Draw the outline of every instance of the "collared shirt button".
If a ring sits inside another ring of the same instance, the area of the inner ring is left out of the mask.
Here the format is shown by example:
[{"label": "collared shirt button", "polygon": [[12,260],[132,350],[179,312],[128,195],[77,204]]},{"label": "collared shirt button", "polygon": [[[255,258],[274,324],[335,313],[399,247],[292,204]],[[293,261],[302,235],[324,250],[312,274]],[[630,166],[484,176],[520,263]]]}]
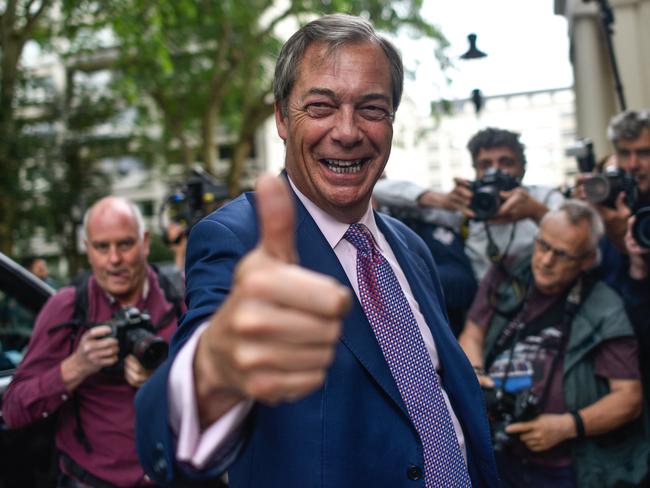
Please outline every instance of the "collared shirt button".
[{"label": "collared shirt button", "polygon": [[422,469],[420,467],[416,466],[410,466],[407,470],[407,476],[409,480],[416,481],[422,479],[423,475]]},{"label": "collared shirt button", "polygon": [[61,395],[61,399],[64,401],[67,401],[69,397],[68,396],[68,395],[64,393],[64,394]]},{"label": "collared shirt button", "polygon": [[43,412],[42,415],[43,418],[47,418],[49,415],[49,413],[47,412]]}]

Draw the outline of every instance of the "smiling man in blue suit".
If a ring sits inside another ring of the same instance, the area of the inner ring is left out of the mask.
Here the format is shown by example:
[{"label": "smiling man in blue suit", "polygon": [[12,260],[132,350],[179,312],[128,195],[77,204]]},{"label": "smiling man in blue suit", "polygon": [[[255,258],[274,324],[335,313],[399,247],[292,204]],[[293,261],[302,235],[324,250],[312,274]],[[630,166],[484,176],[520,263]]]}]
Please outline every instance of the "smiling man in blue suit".
[{"label": "smiling man in blue suit", "polygon": [[285,178],[261,177],[255,193],[242,196],[193,227],[187,251],[187,313],[173,341],[170,359],[137,394],[138,451],[145,470],[160,485],[181,485],[187,480],[214,479],[227,470],[231,487],[380,488],[494,486],[498,485],[482,395],[472,368],[448,328],[434,262],[424,243],[404,225],[371,209],[371,193],[390,156],[394,118],[402,93],[403,69],[399,53],[363,19],[335,14],[310,22],[291,37],[280,52],[274,83],[276,129],[286,145]]}]

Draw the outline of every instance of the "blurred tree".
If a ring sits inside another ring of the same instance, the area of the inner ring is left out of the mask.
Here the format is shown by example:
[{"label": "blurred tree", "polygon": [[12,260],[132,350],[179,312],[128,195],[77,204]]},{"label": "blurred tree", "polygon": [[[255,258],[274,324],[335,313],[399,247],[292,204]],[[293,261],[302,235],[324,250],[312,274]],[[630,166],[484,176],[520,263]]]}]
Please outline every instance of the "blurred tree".
[{"label": "blurred tree", "polygon": [[[58,244],[71,272],[75,273],[85,262],[78,249],[81,215],[88,203],[110,191],[109,176],[113,169],[105,167],[104,159],[127,154],[130,135],[107,131],[105,125],[118,123],[125,109],[109,86],[94,78],[94,74],[105,66],[94,58],[106,48],[97,27],[102,24],[99,5],[91,0],[64,0],[43,2],[33,1],[0,2],[5,9],[2,14],[2,77],[13,79],[11,90],[3,89],[2,131],[0,138],[0,249],[9,254],[34,252],[31,248],[33,236],[41,236],[41,241]],[[21,32],[23,45],[33,42],[33,53],[54,54],[61,64],[49,69],[27,68],[20,54],[14,59],[14,75],[6,75],[4,52],[15,52],[18,35],[8,35],[10,18],[16,32]],[[27,26],[34,25],[28,35]]]},{"label": "blurred tree", "polygon": [[219,145],[229,136],[232,149],[226,176],[231,193],[238,194],[245,161],[251,151],[256,130],[273,112],[272,80],[274,61],[286,34],[318,14],[341,12],[362,15],[370,19],[379,30],[390,32],[407,29],[411,35],[428,37],[438,41],[436,54],[440,60],[444,60],[445,39],[435,27],[424,20],[420,14],[422,0],[306,0],[275,1],[270,0],[160,0],[153,2],[143,0],[115,0],[105,4],[105,15],[121,49],[119,85],[131,104],[136,107],[145,127],[158,120],[162,129],[162,146],[165,160],[190,165],[200,159],[208,172],[222,177],[216,165]]},{"label": "blurred tree", "polygon": [[42,29],[44,20],[53,3],[52,0],[7,0],[0,3],[0,251],[11,254],[14,240],[14,229],[18,221],[18,212],[17,205],[21,198],[15,198],[16,190],[20,188],[19,181],[18,147],[16,138],[15,105],[16,92],[20,79],[20,60],[26,43],[32,39],[40,39],[43,35]]}]

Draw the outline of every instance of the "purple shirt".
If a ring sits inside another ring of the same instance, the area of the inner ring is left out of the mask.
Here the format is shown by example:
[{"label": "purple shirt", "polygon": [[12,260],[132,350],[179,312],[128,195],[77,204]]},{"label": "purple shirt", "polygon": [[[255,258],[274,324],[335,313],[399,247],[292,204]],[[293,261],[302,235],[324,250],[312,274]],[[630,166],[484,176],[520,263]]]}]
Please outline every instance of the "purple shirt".
[{"label": "purple shirt", "polygon": [[[137,390],[126,382],[123,376],[110,376],[100,372],[88,377],[75,391],[80,403],[80,414],[83,428],[92,448],[89,454],[75,437],[76,423],[71,393],[65,389],[61,375],[61,362],[70,355],[70,329],[65,327],[51,332],[52,327],[71,319],[74,307],[75,289],[67,286],[48,301],[38,316],[26,354],[3,398],[2,412],[7,424],[14,428],[21,427],[58,412],[56,439],[57,447],[90,473],[117,486],[134,486],[147,483],[137,457],[135,445],[135,414],[133,401]],[[89,301],[87,321],[99,322],[108,320],[121,306],[101,289],[92,277],[88,283]],[[148,293],[136,305],[138,309],[148,311],[154,326],[173,306],[166,301],[154,271],[148,269]],[[168,341],[176,328],[176,315],[157,333]],[[76,336],[75,347],[86,330],[82,328]]]}]

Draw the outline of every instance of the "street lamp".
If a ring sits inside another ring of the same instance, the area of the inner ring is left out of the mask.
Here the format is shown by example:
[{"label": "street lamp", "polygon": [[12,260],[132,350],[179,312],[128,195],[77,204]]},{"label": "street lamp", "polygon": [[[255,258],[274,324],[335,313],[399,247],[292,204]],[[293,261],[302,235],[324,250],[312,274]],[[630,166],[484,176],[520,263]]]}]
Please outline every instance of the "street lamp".
[{"label": "street lamp", "polygon": [[[474,60],[486,58],[486,53],[477,48],[476,44],[477,38],[477,34],[472,33],[467,36],[469,44],[469,49],[464,54],[460,56],[460,59],[465,60]],[[483,107],[484,100],[481,91],[477,88],[472,90],[470,98],[474,106],[476,114],[479,114]]]}]

